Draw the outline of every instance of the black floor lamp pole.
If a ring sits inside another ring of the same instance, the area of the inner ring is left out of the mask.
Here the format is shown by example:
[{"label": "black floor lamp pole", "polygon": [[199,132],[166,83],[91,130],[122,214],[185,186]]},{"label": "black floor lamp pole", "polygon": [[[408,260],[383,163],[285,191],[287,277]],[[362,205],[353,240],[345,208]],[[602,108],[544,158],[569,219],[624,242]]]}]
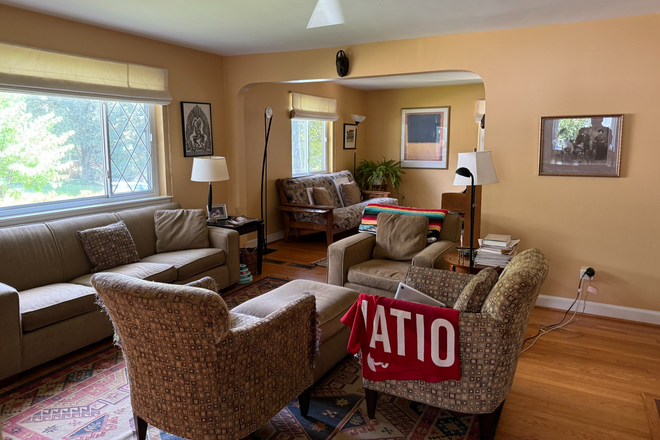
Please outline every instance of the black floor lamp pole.
[{"label": "black floor lamp pole", "polygon": [[[264,221],[264,234],[262,248],[266,253],[267,249],[267,223],[268,225],[267,201],[267,153],[270,130],[272,122],[272,110],[268,106],[264,112],[264,120],[265,142],[264,152],[262,164],[261,187],[261,217]],[[266,206],[264,209],[264,203],[265,202]]]},{"label": "black floor lamp pole", "polygon": [[474,176],[470,170],[465,167],[461,167],[456,170],[456,174],[463,177],[469,177],[471,180],[471,197],[470,220],[470,240],[469,244],[470,250],[469,259],[470,257],[469,273],[472,274],[474,263],[474,230],[475,204],[475,195]]}]

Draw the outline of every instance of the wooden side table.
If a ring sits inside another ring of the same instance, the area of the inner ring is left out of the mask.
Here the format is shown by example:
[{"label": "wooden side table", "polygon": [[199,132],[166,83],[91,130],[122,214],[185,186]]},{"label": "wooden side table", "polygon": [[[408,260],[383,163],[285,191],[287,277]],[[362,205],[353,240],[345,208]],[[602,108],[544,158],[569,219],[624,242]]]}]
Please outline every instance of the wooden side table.
[{"label": "wooden side table", "polygon": [[[454,253],[449,253],[444,256],[444,260],[448,263],[449,271],[460,273],[469,273],[469,261],[467,258],[462,261],[459,257],[458,252],[452,252]],[[473,267],[472,274],[476,274],[482,270],[492,266],[474,265]],[[503,271],[503,268],[499,267],[494,267],[499,274]]]},{"label": "wooden side table", "polygon": [[[239,226],[235,226],[228,223],[227,220],[219,220],[216,222],[210,223],[212,222],[207,223],[208,226],[220,227],[237,231],[241,235],[247,234],[253,232],[258,232],[257,245],[257,271],[259,275],[262,273],[263,253],[264,229],[264,222],[261,218]],[[229,219],[234,218],[234,216],[230,216]]]},{"label": "wooden side table", "polygon": [[367,200],[375,198],[382,198],[389,197],[390,192],[386,191],[377,191],[365,190],[361,190],[362,195],[363,195],[365,200]]}]

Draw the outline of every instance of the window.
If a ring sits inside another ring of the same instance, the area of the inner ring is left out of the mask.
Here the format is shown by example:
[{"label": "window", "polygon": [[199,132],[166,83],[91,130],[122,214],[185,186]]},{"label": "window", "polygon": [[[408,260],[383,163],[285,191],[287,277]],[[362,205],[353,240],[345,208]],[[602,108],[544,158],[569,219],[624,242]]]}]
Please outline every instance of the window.
[{"label": "window", "polygon": [[293,176],[327,172],[328,168],[328,122],[319,120],[301,120],[293,119],[292,122],[292,172]]},{"label": "window", "polygon": [[156,157],[154,129],[154,104],[110,101],[41,95],[10,93],[0,93],[0,216],[4,210],[19,213],[44,211],[44,205],[63,204],[93,204],[102,199],[135,198],[157,193]]}]

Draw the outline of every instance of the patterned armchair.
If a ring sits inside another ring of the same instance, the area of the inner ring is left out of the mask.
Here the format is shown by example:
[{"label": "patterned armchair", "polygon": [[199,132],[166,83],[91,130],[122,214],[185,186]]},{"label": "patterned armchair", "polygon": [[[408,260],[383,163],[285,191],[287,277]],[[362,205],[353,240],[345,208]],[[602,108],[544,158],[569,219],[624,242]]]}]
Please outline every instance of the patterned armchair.
[{"label": "patterned armchair", "polygon": [[[544,255],[537,248],[522,252],[512,259],[487,297],[480,313],[460,313],[459,318],[461,380],[432,383],[421,381],[371,381],[363,379],[369,416],[374,418],[378,391],[453,411],[479,415],[481,440],[494,438],[496,425],[506,397],[512,384],[525,332],[541,286],[548,272],[548,266]],[[406,283],[452,307],[458,297],[473,275],[412,266],[408,272]]]},{"label": "patterned armchair", "polygon": [[138,439],[146,439],[147,423],[180,437],[194,439],[238,439],[250,434],[273,417],[294,398],[300,394],[301,413],[306,416],[311,391],[313,361],[316,351],[316,310],[314,296],[307,295],[262,319],[232,312],[217,293],[203,288],[164,284],[139,280],[116,274],[101,273],[92,276],[92,282],[115,327],[115,332],[126,358],[131,400]]}]

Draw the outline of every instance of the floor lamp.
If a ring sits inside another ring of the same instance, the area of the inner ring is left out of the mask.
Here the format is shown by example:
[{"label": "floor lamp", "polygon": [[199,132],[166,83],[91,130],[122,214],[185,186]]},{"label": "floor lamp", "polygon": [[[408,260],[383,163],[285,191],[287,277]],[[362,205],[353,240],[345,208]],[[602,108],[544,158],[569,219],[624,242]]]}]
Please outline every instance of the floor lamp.
[{"label": "floor lamp", "polygon": [[500,183],[494,168],[490,151],[476,151],[466,153],[459,153],[456,174],[453,184],[458,186],[469,185],[471,188],[470,230],[470,252],[469,256],[470,260],[469,273],[472,274],[474,263],[474,217],[476,205],[475,202],[475,186]]},{"label": "floor lamp", "polygon": [[[357,126],[366,119],[366,116],[361,115],[351,114],[351,117],[355,123],[356,127],[356,133],[357,131]],[[357,142],[355,143],[354,160],[354,165],[353,176],[355,179],[356,169],[356,152]],[[357,136],[356,139],[357,141]]]},{"label": "floor lamp", "polygon": [[268,168],[267,155],[269,138],[273,114],[271,107],[266,107],[264,111],[264,121],[265,143],[262,165],[261,186],[261,217],[264,221],[264,236],[262,246],[264,255],[277,251],[274,249],[267,249],[267,235],[268,237],[267,229],[268,221],[267,202]]}]

